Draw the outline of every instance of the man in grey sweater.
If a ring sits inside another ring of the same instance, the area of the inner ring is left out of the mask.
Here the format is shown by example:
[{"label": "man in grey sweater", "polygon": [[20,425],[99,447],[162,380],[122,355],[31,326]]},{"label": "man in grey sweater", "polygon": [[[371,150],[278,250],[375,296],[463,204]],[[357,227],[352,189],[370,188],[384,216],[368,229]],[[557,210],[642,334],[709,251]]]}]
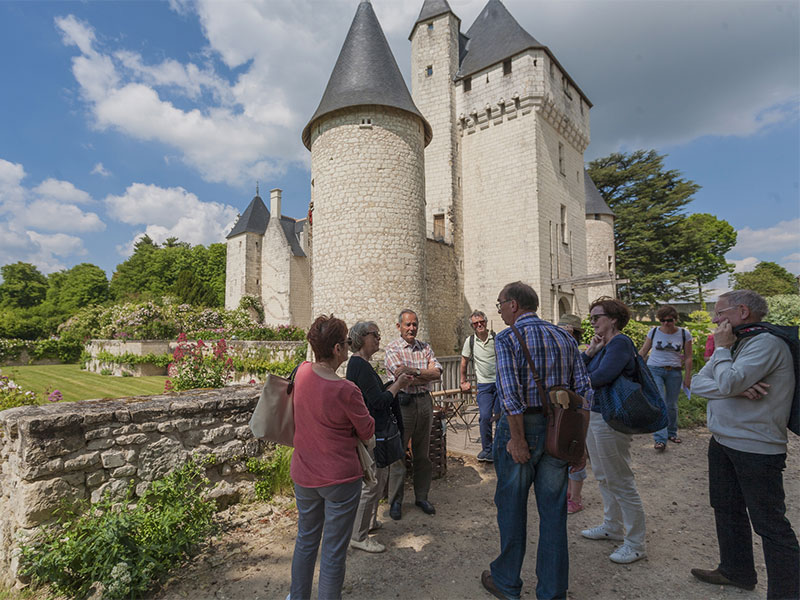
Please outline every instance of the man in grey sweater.
[{"label": "man in grey sweater", "polygon": [[767,304],[761,296],[751,290],[737,290],[720,296],[715,307],[714,355],[692,381],[692,392],[707,399],[707,423],[712,435],[708,451],[710,504],[714,508],[720,556],[719,566],[715,570],[692,569],[692,574],[701,581],[718,585],[731,585],[749,590],[754,589],[757,579],[754,563],[750,524],[762,538],[768,581],[767,599],[797,598],[800,593],[800,546],[785,513],[783,478],[787,448],[787,429],[795,384],[793,359],[787,343],[766,331],[754,335],[749,330],[767,314]]}]

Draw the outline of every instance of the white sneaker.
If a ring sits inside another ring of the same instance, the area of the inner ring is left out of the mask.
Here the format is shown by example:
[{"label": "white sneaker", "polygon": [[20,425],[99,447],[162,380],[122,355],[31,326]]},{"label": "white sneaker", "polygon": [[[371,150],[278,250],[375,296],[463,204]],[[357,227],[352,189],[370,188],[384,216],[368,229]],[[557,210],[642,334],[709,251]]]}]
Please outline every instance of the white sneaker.
[{"label": "white sneaker", "polygon": [[385,546],[370,538],[366,538],[364,541],[351,540],[349,545],[353,548],[359,549],[369,553],[380,553],[386,550]]},{"label": "white sneaker", "polygon": [[643,551],[637,551],[627,544],[624,544],[617,549],[609,556],[610,560],[616,563],[625,564],[631,563],[637,561],[646,557],[646,553]]},{"label": "white sneaker", "polygon": [[622,535],[611,533],[606,529],[604,524],[590,529],[582,530],[581,535],[586,538],[594,540],[600,540],[604,539],[617,541],[621,541],[624,539]]}]

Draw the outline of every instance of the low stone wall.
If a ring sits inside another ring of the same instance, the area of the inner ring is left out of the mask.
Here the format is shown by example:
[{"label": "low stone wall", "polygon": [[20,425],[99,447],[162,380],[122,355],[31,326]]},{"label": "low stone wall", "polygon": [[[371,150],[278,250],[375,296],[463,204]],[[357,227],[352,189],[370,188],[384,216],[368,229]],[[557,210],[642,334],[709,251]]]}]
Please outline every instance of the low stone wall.
[{"label": "low stone wall", "polygon": [[62,364],[62,361],[52,358],[32,359],[28,351],[22,350],[17,358],[0,363],[0,366],[14,366],[47,365],[51,365]]},{"label": "low stone wall", "polygon": [[85,499],[96,501],[106,492],[121,497],[132,483],[138,496],[142,494],[150,482],[163,476],[193,456],[201,458],[214,454],[217,462],[207,470],[209,478],[219,484],[212,494],[237,496],[253,477],[246,472],[243,459],[261,455],[267,446],[252,437],[248,423],[260,393],[260,386],[246,385],[215,390],[115,400],[95,400],[15,408],[0,412],[0,580],[9,583],[15,578],[18,566],[14,551],[18,534],[26,535],[50,520],[62,500]]},{"label": "low stone wall", "polygon": [[[174,352],[178,344],[176,341],[158,340],[127,341],[118,340],[90,340],[85,349],[92,357],[87,363],[87,370],[98,373],[107,370],[111,375],[122,376],[124,372],[134,376],[167,376],[167,368],[146,363],[132,364],[122,364],[115,362],[103,362],[96,358],[99,352],[104,351],[116,356],[131,354],[142,356],[149,354],[161,355]],[[297,349],[306,343],[301,341],[272,341],[226,340],[229,354],[241,356],[251,353],[266,354],[274,361],[281,361],[291,357]],[[247,383],[252,380],[263,383],[265,376],[256,374],[235,372],[231,383]]]}]

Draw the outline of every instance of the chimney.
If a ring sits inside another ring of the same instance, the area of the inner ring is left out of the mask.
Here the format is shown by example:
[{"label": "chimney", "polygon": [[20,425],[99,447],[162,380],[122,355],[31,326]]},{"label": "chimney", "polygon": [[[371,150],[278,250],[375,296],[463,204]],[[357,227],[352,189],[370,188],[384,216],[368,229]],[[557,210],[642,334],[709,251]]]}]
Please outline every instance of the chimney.
[{"label": "chimney", "polygon": [[272,217],[280,219],[281,215],[281,196],[282,192],[280,188],[275,188],[270,191],[270,210]]}]

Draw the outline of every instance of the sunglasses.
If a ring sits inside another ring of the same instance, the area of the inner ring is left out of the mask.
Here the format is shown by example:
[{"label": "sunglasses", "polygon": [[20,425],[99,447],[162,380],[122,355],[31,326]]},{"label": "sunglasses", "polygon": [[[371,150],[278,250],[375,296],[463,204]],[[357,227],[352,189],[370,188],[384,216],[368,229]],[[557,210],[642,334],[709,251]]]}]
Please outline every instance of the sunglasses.
[{"label": "sunglasses", "polygon": [[608,316],[604,313],[603,313],[601,314],[590,315],[589,319],[591,323],[594,323],[598,321],[600,317]]},{"label": "sunglasses", "polygon": [[673,318],[664,318],[659,320],[661,321],[659,322],[666,323],[670,323],[675,321],[675,319]]},{"label": "sunglasses", "polygon": [[479,326],[480,325],[486,325],[487,321],[485,320],[480,320],[478,321],[472,322],[472,326],[475,327]]},{"label": "sunglasses", "polygon": [[374,336],[376,340],[381,340],[381,334],[375,331],[370,331],[365,335],[370,335]]}]

